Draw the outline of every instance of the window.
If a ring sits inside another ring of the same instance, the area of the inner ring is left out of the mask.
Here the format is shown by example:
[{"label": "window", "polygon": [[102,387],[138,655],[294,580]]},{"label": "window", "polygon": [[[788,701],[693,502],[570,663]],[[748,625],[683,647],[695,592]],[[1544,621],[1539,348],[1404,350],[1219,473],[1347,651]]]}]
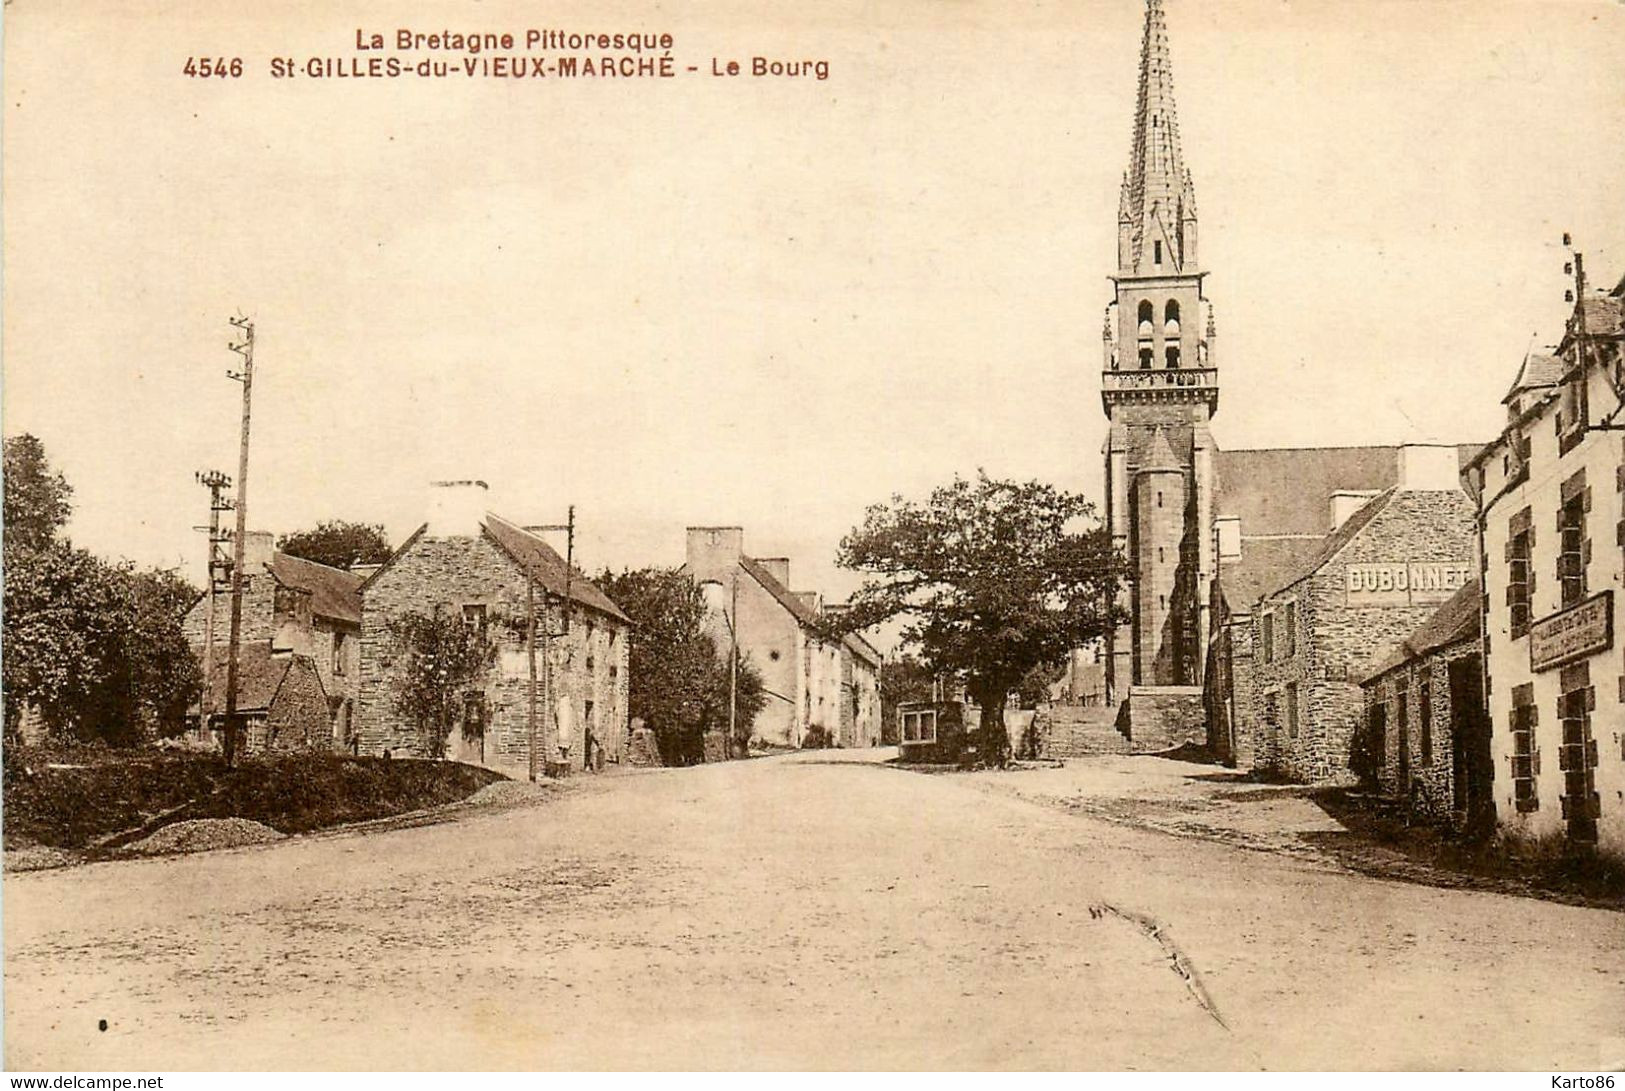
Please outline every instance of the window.
[{"label": "window", "polygon": [[1171,345],[1166,347],[1165,352],[1166,367],[1170,369],[1178,369],[1180,366],[1180,348],[1176,345]]},{"label": "window", "polygon": [[1286,688],[1286,712],[1288,731],[1288,736],[1294,739],[1298,737],[1299,728],[1298,689],[1296,683],[1289,683]]},{"label": "window", "polygon": [[1177,300],[1169,300],[1166,304],[1164,314],[1165,318],[1164,329],[1165,335],[1176,337],[1180,334],[1180,308]]},{"label": "window", "polygon": [[331,670],[334,675],[346,675],[347,641],[347,634],[336,631],[333,635]]},{"label": "window", "polygon": [[1386,763],[1387,703],[1373,704],[1369,711],[1370,742],[1371,752],[1375,767],[1373,771],[1378,780],[1382,778]]},{"label": "window", "polygon": [[1274,617],[1272,612],[1265,612],[1262,617],[1261,626],[1262,661],[1266,663],[1273,662],[1274,658]]},{"label": "window", "polygon": [[1297,615],[1296,600],[1286,602],[1282,612],[1282,620],[1280,636],[1281,655],[1282,659],[1291,659],[1295,654],[1295,643]]},{"label": "window", "polygon": [[1531,622],[1531,602],[1534,591],[1535,577],[1531,564],[1534,536],[1531,508],[1525,508],[1509,519],[1505,559],[1507,566],[1507,581],[1506,600],[1509,610],[1510,633],[1511,639],[1519,639],[1527,633]]},{"label": "window", "polygon": [[463,733],[465,738],[472,740],[478,738],[483,739],[486,722],[486,705],[484,695],[478,692],[469,692],[464,695],[463,718]]},{"label": "window", "polygon": [[1153,325],[1155,314],[1154,305],[1148,300],[1142,300],[1138,306],[1137,319],[1138,336],[1143,340],[1149,340],[1153,335],[1154,329]]},{"label": "window", "polygon": [[589,699],[584,701],[584,714],[583,718],[586,726],[590,729],[594,726],[594,701]]},{"label": "window", "polygon": [[1163,245],[1161,240],[1154,241],[1154,264],[1160,266],[1163,261]]},{"label": "window", "polygon": [[462,608],[463,620],[466,627],[476,631],[482,638],[486,632],[487,618],[487,607],[483,604],[465,604]]},{"label": "window", "polygon": [[1557,707],[1562,733],[1562,742],[1559,749],[1559,767],[1564,777],[1564,792],[1561,801],[1563,819],[1567,820],[1570,838],[1575,841],[1593,843],[1597,841],[1597,821],[1600,816],[1600,795],[1595,789],[1595,768],[1598,759],[1597,744],[1592,737],[1589,712],[1595,709],[1595,690],[1590,684],[1589,663],[1583,661],[1562,669],[1560,676],[1561,692]]},{"label": "window", "polygon": [[1143,345],[1139,350],[1139,366],[1141,370],[1147,370],[1151,369],[1154,356],[1152,348],[1148,345]]},{"label": "window", "polygon": [[1509,714],[1509,724],[1512,746],[1510,761],[1514,792],[1514,802],[1518,812],[1525,813],[1537,810],[1539,805],[1536,782],[1539,772],[1539,754],[1534,744],[1534,730],[1538,723],[1538,709],[1534,702],[1532,682],[1512,687],[1512,707]]},{"label": "window", "polygon": [[1163,505],[1163,493],[1159,490],[1156,494],[1156,506],[1160,509]]},{"label": "window", "polygon": [[901,711],[901,738],[904,743],[931,743],[937,741],[937,713],[933,710]]},{"label": "window", "polygon": [[1425,676],[1419,681],[1418,700],[1418,711],[1420,734],[1420,761],[1422,765],[1431,765],[1433,760],[1432,712],[1431,697],[1431,680]]},{"label": "window", "polygon": [[618,678],[618,665],[612,664],[609,668],[609,677],[612,682]]},{"label": "window", "polygon": [[1579,602],[1586,595],[1586,567],[1590,557],[1590,544],[1586,537],[1586,513],[1590,506],[1590,494],[1581,471],[1564,482],[1561,488],[1561,502],[1557,524],[1560,537],[1557,572],[1561,588],[1561,605],[1566,608]]}]

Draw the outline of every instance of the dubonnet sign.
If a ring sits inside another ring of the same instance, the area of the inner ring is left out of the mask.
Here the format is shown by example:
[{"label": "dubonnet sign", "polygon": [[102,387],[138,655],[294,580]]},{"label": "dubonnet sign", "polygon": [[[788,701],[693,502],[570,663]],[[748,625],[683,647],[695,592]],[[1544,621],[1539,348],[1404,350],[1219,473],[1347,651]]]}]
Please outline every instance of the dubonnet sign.
[{"label": "dubonnet sign", "polygon": [[1555,614],[1534,623],[1530,628],[1529,647],[1531,671],[1541,672],[1610,648],[1613,640],[1613,610],[1612,591],[1608,589]]},{"label": "dubonnet sign", "polygon": [[1472,562],[1427,561],[1350,563],[1346,568],[1346,603],[1350,607],[1403,606],[1443,603],[1472,577]]}]

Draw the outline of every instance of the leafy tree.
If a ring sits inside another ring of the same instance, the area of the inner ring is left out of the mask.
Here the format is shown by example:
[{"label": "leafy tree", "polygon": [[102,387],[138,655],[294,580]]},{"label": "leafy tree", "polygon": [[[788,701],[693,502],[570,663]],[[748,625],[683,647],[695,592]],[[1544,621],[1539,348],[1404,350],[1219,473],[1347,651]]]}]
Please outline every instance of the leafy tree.
[{"label": "leafy tree", "polygon": [[382,525],[360,523],[341,520],[326,520],[311,529],[281,536],[276,547],[281,552],[340,569],[347,569],[356,564],[380,564],[388,560],[393,552]]},{"label": "leafy tree", "polygon": [[1087,498],[1043,483],[995,480],[980,471],[974,480],[959,478],[934,490],[923,503],[894,496],[889,505],[873,505],[840,545],[838,564],[868,574],[840,623],[851,629],[865,628],[900,615],[910,619],[902,638],[922,650],[927,665],[936,672],[963,674],[968,696],[981,707],[981,753],[989,763],[1004,764],[1009,754],[1002,718],[1009,695],[1034,668],[1058,665],[1077,646],[1103,634],[1120,619],[1115,603],[1122,563]]},{"label": "leafy tree", "polygon": [[181,730],[185,710],[201,685],[198,665],[182,633],[181,620],[199,592],[175,572],[164,570],[137,571],[129,564],[110,565],[85,551],[58,544],[39,550],[20,548],[7,551],[4,593],[4,643],[5,724],[7,736],[15,739],[24,705],[36,707],[48,732],[59,737],[125,746]]},{"label": "leafy tree", "polygon": [[437,604],[430,613],[410,612],[390,621],[386,626],[396,646],[393,707],[414,724],[421,752],[432,758],[445,757],[447,740],[462,716],[464,694],[496,664],[499,648],[490,626],[468,625],[462,616]]},{"label": "leafy tree", "polygon": [[4,439],[4,534],[7,547],[19,545],[38,550],[49,545],[70,516],[72,488],[63,476],[50,467],[42,443],[30,433]]},{"label": "leafy tree", "polygon": [[[646,568],[615,573],[606,570],[597,581],[601,589],[632,619],[635,627],[629,652],[629,709],[631,716],[642,719],[654,733],[664,761],[670,764],[690,764],[702,759],[704,733],[727,728],[730,685],[726,654],[720,653],[705,630],[706,606],[701,589],[680,569]],[[747,746],[755,718],[767,702],[759,673],[741,656],[734,685],[736,704],[734,750]]]},{"label": "leafy tree", "polygon": [[913,656],[906,654],[883,662],[879,672],[879,687],[882,713],[882,743],[892,746],[898,742],[897,708],[900,703],[930,699],[933,692],[933,674],[929,668]]}]

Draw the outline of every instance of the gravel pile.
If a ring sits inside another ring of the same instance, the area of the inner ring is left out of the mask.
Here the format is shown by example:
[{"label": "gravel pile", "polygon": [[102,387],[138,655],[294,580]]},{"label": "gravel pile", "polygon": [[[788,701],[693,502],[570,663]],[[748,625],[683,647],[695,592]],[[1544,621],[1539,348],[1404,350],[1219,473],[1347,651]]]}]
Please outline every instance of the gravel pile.
[{"label": "gravel pile", "polygon": [[127,851],[144,855],[201,851],[270,842],[282,839],[284,835],[263,824],[243,818],[227,818],[182,821],[165,826],[146,838],[127,847]]},{"label": "gravel pile", "polygon": [[466,799],[466,803],[477,806],[498,806],[517,805],[531,802],[541,799],[549,793],[550,789],[543,785],[522,781],[507,780],[495,782],[480,789]]}]

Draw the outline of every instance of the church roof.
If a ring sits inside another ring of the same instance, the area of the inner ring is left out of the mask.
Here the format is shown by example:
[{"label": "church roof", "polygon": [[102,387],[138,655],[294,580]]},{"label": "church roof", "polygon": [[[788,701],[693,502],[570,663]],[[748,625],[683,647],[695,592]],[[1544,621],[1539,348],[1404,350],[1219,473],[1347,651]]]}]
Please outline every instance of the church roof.
[{"label": "church roof", "polygon": [[1219,583],[1229,608],[1235,613],[1250,613],[1255,604],[1278,585],[1282,573],[1300,570],[1320,548],[1323,538],[1301,536],[1277,538],[1243,539],[1241,557],[1225,559],[1220,564]]},{"label": "church roof", "polygon": [[1156,428],[1146,454],[1146,462],[1139,468],[1169,468],[1178,469],[1182,467],[1182,462],[1175,453],[1163,428]]},{"label": "church roof", "polygon": [[1187,214],[1194,215],[1194,193],[1190,175],[1183,163],[1174,96],[1168,37],[1162,0],[1147,0],[1140,63],[1130,166],[1123,183],[1120,205],[1120,219],[1133,225],[1133,251],[1128,266],[1137,268],[1149,234],[1159,233],[1167,238],[1174,273],[1183,267],[1181,222]]},{"label": "church roof", "polygon": [[[1398,483],[1399,446],[1369,446],[1228,450],[1214,452],[1216,484],[1215,515],[1240,517],[1243,538],[1264,535],[1325,535],[1330,527],[1332,494],[1349,491],[1381,491]],[[1458,446],[1458,462],[1464,466],[1483,446],[1476,444]]]}]

